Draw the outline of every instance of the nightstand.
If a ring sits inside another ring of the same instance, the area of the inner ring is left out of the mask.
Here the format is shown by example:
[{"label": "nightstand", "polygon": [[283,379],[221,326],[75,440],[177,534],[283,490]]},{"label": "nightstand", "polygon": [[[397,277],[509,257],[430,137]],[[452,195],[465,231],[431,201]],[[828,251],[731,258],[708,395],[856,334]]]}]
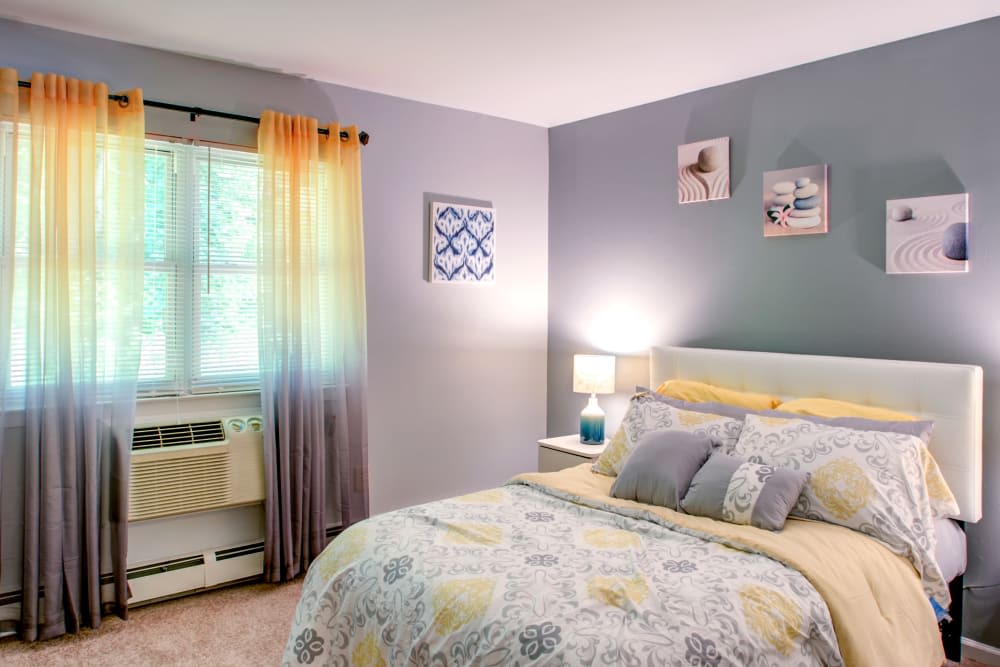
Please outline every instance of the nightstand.
[{"label": "nightstand", "polygon": [[592,461],[602,453],[607,445],[607,440],[602,445],[591,445],[581,443],[579,434],[569,435],[542,439],[538,441],[538,472],[552,472]]}]

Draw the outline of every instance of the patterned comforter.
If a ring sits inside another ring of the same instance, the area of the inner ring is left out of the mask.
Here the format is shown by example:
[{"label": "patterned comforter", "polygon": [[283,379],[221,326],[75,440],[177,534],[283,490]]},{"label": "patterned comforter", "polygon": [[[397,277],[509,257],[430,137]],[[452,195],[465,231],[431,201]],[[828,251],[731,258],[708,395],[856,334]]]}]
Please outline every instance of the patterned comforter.
[{"label": "patterned comforter", "polygon": [[[779,535],[607,497],[608,478],[579,467],[558,473],[524,475],[503,487],[386,513],[356,524],[337,537],[309,569],[282,661],[286,665],[668,665],[723,666],[881,664],[940,665],[943,658],[934,620],[912,567],[870,539],[837,526],[796,520]],[[814,572],[800,564],[821,561]]]}]

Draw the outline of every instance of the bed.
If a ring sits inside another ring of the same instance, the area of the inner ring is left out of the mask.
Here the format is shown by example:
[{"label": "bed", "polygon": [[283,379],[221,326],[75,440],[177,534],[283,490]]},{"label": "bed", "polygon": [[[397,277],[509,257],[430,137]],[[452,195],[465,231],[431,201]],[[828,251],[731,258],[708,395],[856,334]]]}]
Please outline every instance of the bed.
[{"label": "bed", "polygon": [[[308,570],[282,664],[344,665],[671,664],[704,665],[941,665],[944,655],[934,610],[928,599],[928,577],[914,562],[861,532],[822,521],[789,518],[780,531],[769,531],[609,495],[615,479],[583,465],[558,472],[521,474],[502,487],[378,515],[353,526],[336,538]],[[982,370],[974,366],[668,347],[650,350],[650,386],[670,378],[698,380],[725,387],[773,393],[781,397],[820,396],[880,406],[935,420],[929,448],[955,498],[959,521],[977,521],[981,515]]]}]

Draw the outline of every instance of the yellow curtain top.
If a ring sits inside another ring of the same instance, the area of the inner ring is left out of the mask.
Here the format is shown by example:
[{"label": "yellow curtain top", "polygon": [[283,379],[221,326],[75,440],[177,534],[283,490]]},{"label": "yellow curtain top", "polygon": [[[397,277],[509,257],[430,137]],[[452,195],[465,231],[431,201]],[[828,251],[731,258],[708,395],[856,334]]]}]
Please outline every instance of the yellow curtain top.
[{"label": "yellow curtain top", "polygon": [[[137,123],[144,125],[144,107],[142,89],[132,89],[121,93],[127,100],[108,100],[109,91],[106,84],[77,79],[53,73],[34,73],[31,78],[31,89],[21,89],[18,84],[19,78],[16,70],[12,68],[0,68],[0,119],[16,120],[20,111],[27,111],[32,104],[49,103],[64,103],[74,107],[93,108],[97,115],[97,127],[107,127],[114,132],[132,133]],[[22,109],[20,99],[23,94],[27,103]]]},{"label": "yellow curtain top", "polygon": [[11,120],[16,119],[18,107],[18,97],[19,93],[18,84],[18,79],[16,70],[9,68],[0,68],[0,119],[4,119]]}]

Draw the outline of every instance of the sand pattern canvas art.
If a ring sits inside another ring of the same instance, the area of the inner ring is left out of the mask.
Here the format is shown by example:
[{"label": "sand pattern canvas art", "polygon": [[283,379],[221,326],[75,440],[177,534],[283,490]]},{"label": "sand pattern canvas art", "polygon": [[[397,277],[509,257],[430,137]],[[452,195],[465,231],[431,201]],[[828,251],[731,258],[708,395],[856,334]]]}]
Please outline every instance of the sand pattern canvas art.
[{"label": "sand pattern canvas art", "polygon": [[763,206],[764,210],[763,231],[765,237],[824,234],[828,231],[827,165],[815,165],[789,169],[763,172]]},{"label": "sand pattern canvas art", "polygon": [[969,270],[968,252],[969,194],[957,194],[890,200],[886,201],[886,273],[891,274],[936,273],[963,273]]},{"label": "sand pattern canvas art", "polygon": [[678,146],[678,197],[681,204],[730,198],[729,136],[686,144]]}]

